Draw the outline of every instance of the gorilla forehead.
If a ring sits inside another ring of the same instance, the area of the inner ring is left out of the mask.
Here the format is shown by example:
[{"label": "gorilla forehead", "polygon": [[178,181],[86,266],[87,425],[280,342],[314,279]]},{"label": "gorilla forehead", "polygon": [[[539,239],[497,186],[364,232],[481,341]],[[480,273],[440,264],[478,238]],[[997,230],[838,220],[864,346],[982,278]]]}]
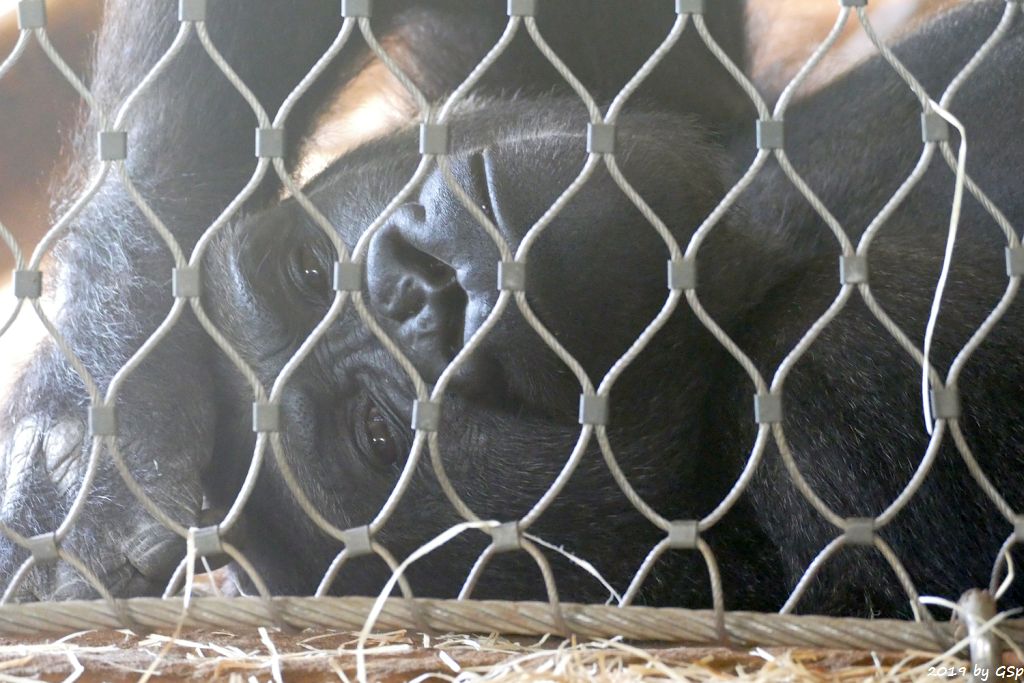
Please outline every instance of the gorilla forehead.
[{"label": "gorilla forehead", "polygon": [[[578,100],[555,98],[537,100],[529,98],[505,99],[473,98],[455,107],[449,121],[452,161],[485,151],[495,160],[494,171],[501,173],[500,184],[507,195],[542,213],[575,177],[586,161],[587,112]],[[616,161],[629,172],[627,177],[648,201],[664,202],[673,197],[690,215],[711,210],[709,204],[721,194],[722,152],[708,141],[706,131],[690,116],[640,110],[624,112],[617,122],[618,133]],[[365,145],[339,158],[304,189],[351,244],[408,181],[421,158],[418,147],[418,128],[411,127]],[[454,164],[453,172],[465,190],[474,186],[465,176],[465,169]],[[578,158],[578,166],[566,162]],[[663,216],[670,225],[678,222]]]}]

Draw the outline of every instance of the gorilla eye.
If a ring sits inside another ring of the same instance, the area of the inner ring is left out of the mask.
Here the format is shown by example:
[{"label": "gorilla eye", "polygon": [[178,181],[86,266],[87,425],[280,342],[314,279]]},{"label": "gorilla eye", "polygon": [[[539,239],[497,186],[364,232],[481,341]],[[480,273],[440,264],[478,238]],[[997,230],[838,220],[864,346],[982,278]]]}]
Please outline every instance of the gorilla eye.
[{"label": "gorilla eye", "polygon": [[327,265],[319,258],[309,244],[297,247],[291,254],[289,268],[293,282],[302,293],[309,298],[318,301],[330,296],[330,285]]},{"label": "gorilla eye", "polygon": [[377,469],[388,470],[399,461],[399,446],[392,434],[387,417],[377,406],[371,403],[366,411],[362,425],[369,450],[368,454],[371,458],[371,465]]}]

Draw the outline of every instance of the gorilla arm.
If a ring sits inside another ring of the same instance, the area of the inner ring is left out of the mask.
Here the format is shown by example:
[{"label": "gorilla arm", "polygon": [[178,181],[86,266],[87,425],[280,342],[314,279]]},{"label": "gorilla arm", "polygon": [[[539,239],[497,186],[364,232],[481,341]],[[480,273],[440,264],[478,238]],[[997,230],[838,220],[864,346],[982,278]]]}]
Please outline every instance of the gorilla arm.
[{"label": "gorilla arm", "polygon": [[[194,36],[183,50],[137,102],[128,120],[128,175],[188,254],[198,237],[249,178],[254,168],[252,112],[218,72]],[[88,370],[102,395],[113,375],[143,343],[172,306],[169,283],[173,259],[129,197],[114,168],[97,194],[78,216],[56,250],[47,288],[63,304],[54,321],[58,332]],[[182,319],[168,337],[125,383],[118,398],[118,447],[145,490],[169,516],[185,526],[194,525],[200,505],[199,469],[208,458],[214,418],[213,388],[203,381],[208,340],[191,319]],[[87,437],[86,415],[89,399],[82,381],[51,342],[41,348],[16,384],[4,412],[2,465],[5,482],[0,518],[23,536],[50,533],[61,523],[79,489],[93,440]],[[332,6],[304,1],[300,10],[277,3],[229,1],[212,4],[208,28],[220,51],[272,112],[325,48],[339,25]],[[79,557],[115,595],[150,593],[158,589],[183,551],[183,540],[158,525],[125,488],[106,453],[79,519],[57,542],[61,549]],[[108,21],[99,40],[97,66],[91,89],[108,120],[170,44],[179,27],[173,3],[118,0],[108,7]],[[23,586],[21,596],[72,598],[95,593],[65,561],[36,569]],[[97,173],[94,123],[83,128],[76,146],[76,165],[68,185],[77,190]],[[28,553],[5,538],[0,549],[0,572],[6,584]],[[273,194],[269,184],[260,196]],[[71,206],[70,193],[61,206]]]}]

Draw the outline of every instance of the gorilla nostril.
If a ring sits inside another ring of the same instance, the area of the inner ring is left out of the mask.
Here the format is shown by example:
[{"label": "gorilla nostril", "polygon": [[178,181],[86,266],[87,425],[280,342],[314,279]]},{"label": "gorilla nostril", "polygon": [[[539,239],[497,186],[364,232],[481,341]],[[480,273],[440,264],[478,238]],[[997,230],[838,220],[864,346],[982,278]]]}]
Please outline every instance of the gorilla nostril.
[{"label": "gorilla nostril", "polygon": [[457,273],[452,267],[415,247],[397,235],[392,235],[382,246],[387,251],[380,255],[388,260],[384,262],[374,261],[371,267],[370,280],[371,296],[389,318],[401,323],[420,314],[424,308],[440,306],[448,297],[446,293],[452,289],[459,289]]},{"label": "gorilla nostril", "polygon": [[408,204],[406,209],[376,235],[370,245],[367,262],[367,281],[371,305],[389,324],[390,329],[418,369],[431,381],[437,377],[462,345],[468,296],[460,284],[457,271],[441,257],[432,253],[431,225],[414,219],[423,208]]},{"label": "gorilla nostril", "polygon": [[426,304],[426,292],[419,279],[414,276],[400,275],[389,292],[380,297],[381,308],[387,317],[397,322],[403,322],[416,317]]}]

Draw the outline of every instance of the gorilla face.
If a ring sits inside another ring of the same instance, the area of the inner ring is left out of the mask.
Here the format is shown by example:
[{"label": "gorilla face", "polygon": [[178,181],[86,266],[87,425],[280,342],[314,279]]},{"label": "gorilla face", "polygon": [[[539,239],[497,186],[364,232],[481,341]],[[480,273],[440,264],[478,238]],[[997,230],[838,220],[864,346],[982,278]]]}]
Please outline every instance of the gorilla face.
[{"label": "gorilla face", "polygon": [[[439,439],[441,460],[459,495],[481,517],[512,521],[527,513],[554,481],[579,439],[579,380],[530,326],[510,295],[495,323],[452,373],[446,387]],[[282,395],[284,456],[316,509],[340,529],[369,523],[389,496],[412,448],[411,409],[416,395],[409,375],[364,322],[350,299],[287,383]],[[656,315],[667,299],[666,244],[600,164],[529,248],[526,291],[528,307],[596,385]],[[424,179],[368,240],[362,300],[370,317],[432,387],[499,304],[497,247],[434,163]],[[268,387],[340,296],[330,287],[334,248],[295,199],[226,232],[209,263],[206,307]],[[453,151],[446,161],[453,181],[493,224],[512,253],[584,167],[586,141],[571,102],[477,101],[452,120]],[[706,369],[669,348],[698,344],[695,323],[677,315],[625,374],[612,395],[612,444],[635,484],[662,514],[698,514],[708,498],[681,496],[699,462],[700,425],[684,408],[708,388]],[[634,113],[621,121],[618,161],[624,175],[683,245],[720,198],[718,156],[686,118]],[[350,250],[416,170],[420,158],[413,129],[345,156],[305,190]],[[276,591],[312,590],[341,545],[317,531],[276,474],[265,473],[246,509],[253,532],[242,543]],[[615,574],[629,577],[657,534],[635,532],[639,519],[611,481],[594,443],[572,481],[589,502],[557,503],[539,526],[587,557],[608,557],[616,545],[627,552],[611,564]],[[229,505],[252,456],[251,389],[224,360],[222,435],[209,485],[218,504]],[[397,513],[377,538],[388,549],[404,554],[459,519],[432,473],[425,454]],[[465,572],[423,572],[428,576],[417,592],[451,592]],[[363,572],[345,590],[379,587],[384,577]],[[513,590],[538,589],[538,578],[528,573]],[[634,539],[624,546],[615,529],[632,525]],[[603,524],[597,538],[576,529]],[[660,381],[670,382],[673,391],[656,391]],[[282,527],[279,533],[266,534],[266,524]]]},{"label": "gorilla face", "polygon": [[[779,164],[769,160],[714,229],[700,235],[698,291],[667,290],[666,261],[688,243],[734,184],[755,150],[753,115],[730,97],[729,75],[713,76],[688,58],[713,60],[694,31],[651,76],[618,121],[615,159],[590,158],[584,133],[589,116],[565,91],[565,81],[524,41],[477,84],[490,98],[471,99],[450,119],[451,152],[404,189],[423,162],[413,129],[399,132],[348,153],[303,189],[330,228],[317,224],[297,198],[277,201],[272,182],[249,199],[250,216],[216,233],[202,254],[202,307],[180,316],[159,344],[148,344],[171,303],[170,260],[119,182],[108,182],[93,199],[60,246],[57,291],[67,300],[56,328],[101,388],[122,377],[116,398],[116,434],[89,437],[84,416],[97,400],[51,343],[38,353],[4,412],[0,522],[24,536],[43,536],[40,568],[26,573],[30,544],[9,534],[0,542],[0,577],[29,576],[20,588],[38,598],[93,596],[99,582],[115,595],[154,594],[181,563],[188,527],[213,525],[233,505],[240,524],[223,525],[226,538],[239,547],[274,594],[312,592],[349,539],[344,532],[370,525],[376,552],[406,557],[439,531],[472,516],[520,524],[530,536],[590,560],[614,587],[628,586],[643,559],[666,533],[640,514],[620,488],[598,443],[605,438],[632,487],[665,520],[704,520],[699,539],[713,548],[729,608],[777,609],[810,566],[824,568],[802,603],[819,612],[906,614],[907,591],[879,556],[883,541],[895,551],[920,592],[950,596],[988,581],[999,546],[1020,537],[1022,325],[1019,304],[988,334],[963,372],[962,412],[941,427],[955,433],[932,448],[920,423],[919,367],[872,308],[872,296],[914,342],[924,328],[948,224],[950,175],[935,159],[919,183],[890,214],[868,253],[869,281],[853,285],[837,277],[839,249],[829,228]],[[205,88],[221,75],[198,45],[182,49],[133,119],[126,167],[187,254],[252,174],[250,111],[232,88]],[[882,60],[876,60],[786,110],[785,155],[855,243],[911,172],[921,153],[921,104]],[[224,51],[263,101],[281,103],[338,30],[317,2],[298,11],[271,1],[221,0]],[[649,43],[665,27],[665,4],[600,1],[539,3],[546,34],[563,36],[574,72],[608,102],[655,48]],[[444,99],[493,44],[506,19],[498,3],[396,1],[373,22],[402,44],[430,99]],[[1005,170],[1022,167],[1024,146],[1013,144],[1019,108],[991,104],[1023,91],[1019,25],[993,50],[956,99],[954,111],[969,126],[972,158],[988,160],[970,176],[1013,225],[1024,215],[1024,203]],[[946,369],[1007,288],[1019,286],[1016,239],[994,230],[986,202],[967,199],[961,242],[932,358]],[[119,0],[94,87],[110,111],[129,73],[143,78],[178,28],[170,5],[156,0]],[[995,1],[972,3],[896,50],[924,87],[936,94],[954,79],[1009,6]],[[637,600],[656,604],[708,605],[708,576],[701,552],[667,552],[655,565]],[[487,541],[486,533],[464,534],[415,565],[408,574],[416,595],[455,595]],[[541,598],[546,591],[528,552],[504,553],[493,559],[474,597]],[[326,589],[339,593],[375,593],[391,573],[379,557],[354,557]],[[608,591],[569,562],[549,556],[561,599],[603,601]],[[707,2],[708,26],[734,47],[740,45],[742,2]],[[754,373],[776,383],[784,408],[780,423],[751,419]],[[580,426],[579,393],[600,385],[610,398],[608,427]],[[363,268],[358,292],[335,292],[331,281],[340,242]],[[270,394],[280,408],[280,430],[253,435],[253,395]],[[304,134],[333,85],[321,85],[288,121],[293,135]],[[411,429],[413,401],[439,394],[438,431]],[[525,263],[525,291],[498,290],[498,261]],[[727,516],[708,518],[748,463],[751,475]],[[156,506],[147,507],[107,457],[115,443],[131,475]],[[708,329],[705,310],[750,362],[738,363]],[[70,562],[53,562],[47,538],[98,577],[89,584]],[[339,56],[339,83],[366,64],[364,51]],[[95,456],[95,478],[66,523],[88,461]],[[846,531],[891,508],[869,539]],[[712,78],[707,88],[677,88],[690,74]],[[821,331],[822,316],[843,295],[844,309]],[[974,469],[983,470],[1007,498],[1001,505]],[[822,548],[845,547],[823,565],[812,563]],[[253,589],[256,576],[237,576],[242,589]],[[200,516],[204,496],[214,509],[211,520]],[[146,357],[121,376],[142,346]],[[579,36],[614,35],[616,40],[575,40]]]}]

